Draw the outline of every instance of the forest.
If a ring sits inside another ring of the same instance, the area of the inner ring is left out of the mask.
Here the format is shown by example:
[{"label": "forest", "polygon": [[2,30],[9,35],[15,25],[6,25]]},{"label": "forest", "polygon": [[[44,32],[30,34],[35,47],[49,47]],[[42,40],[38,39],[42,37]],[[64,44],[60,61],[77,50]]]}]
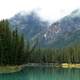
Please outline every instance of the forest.
[{"label": "forest", "polygon": [[0,63],[1,67],[3,65],[20,65],[30,63],[60,63],[58,64],[65,63],[80,63],[80,45],[78,44],[77,44],[73,46],[61,48],[40,48],[38,47],[37,49],[37,46],[35,42],[34,42],[32,46],[29,41],[24,39],[24,35],[19,33],[16,27],[15,31],[14,29],[13,31],[10,27],[11,26],[8,21],[9,20],[3,20],[1,21],[0,22]]}]

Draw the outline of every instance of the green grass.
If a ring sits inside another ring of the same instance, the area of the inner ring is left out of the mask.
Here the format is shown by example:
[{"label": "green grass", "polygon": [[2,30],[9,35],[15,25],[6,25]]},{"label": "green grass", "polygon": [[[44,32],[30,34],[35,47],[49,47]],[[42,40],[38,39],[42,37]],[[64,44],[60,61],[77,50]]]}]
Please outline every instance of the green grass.
[{"label": "green grass", "polygon": [[21,67],[19,66],[0,66],[0,73],[11,73],[16,72],[21,70]]}]

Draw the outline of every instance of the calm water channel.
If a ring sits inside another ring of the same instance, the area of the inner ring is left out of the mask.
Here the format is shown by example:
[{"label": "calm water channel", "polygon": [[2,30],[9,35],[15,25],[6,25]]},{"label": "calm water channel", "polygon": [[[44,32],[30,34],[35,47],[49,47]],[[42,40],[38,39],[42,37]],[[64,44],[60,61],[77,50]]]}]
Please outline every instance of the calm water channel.
[{"label": "calm water channel", "polygon": [[0,74],[0,80],[80,80],[80,69],[69,69],[55,68],[51,68],[47,67],[49,68],[43,67],[27,67],[29,68],[24,68],[22,71],[14,73],[4,74]]}]

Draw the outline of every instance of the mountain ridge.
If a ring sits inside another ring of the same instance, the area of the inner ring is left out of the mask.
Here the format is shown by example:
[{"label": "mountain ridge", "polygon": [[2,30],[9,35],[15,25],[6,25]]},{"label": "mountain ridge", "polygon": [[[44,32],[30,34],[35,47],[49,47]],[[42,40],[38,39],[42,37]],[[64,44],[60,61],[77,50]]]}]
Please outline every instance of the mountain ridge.
[{"label": "mountain ridge", "polygon": [[26,34],[27,35],[29,39],[35,40],[39,40],[38,41],[40,45],[40,47],[61,47],[70,46],[70,44],[79,42],[80,40],[79,36],[80,30],[80,10],[78,9],[76,10],[74,10],[71,14],[66,16],[58,21],[52,23],[50,27],[49,24],[49,23],[45,21],[42,21],[39,16],[35,13],[33,13],[33,12],[27,15],[25,14],[24,16],[24,13],[21,17],[21,15],[16,15],[19,17],[14,16],[14,17],[10,19],[10,22],[12,26],[17,26],[20,32],[24,33],[24,34],[26,38]]}]

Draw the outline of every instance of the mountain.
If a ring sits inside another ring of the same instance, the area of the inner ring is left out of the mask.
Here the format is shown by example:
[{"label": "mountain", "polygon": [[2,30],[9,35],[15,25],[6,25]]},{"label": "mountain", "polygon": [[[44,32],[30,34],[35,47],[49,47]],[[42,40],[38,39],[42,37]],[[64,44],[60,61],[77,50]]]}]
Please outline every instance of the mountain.
[{"label": "mountain", "polygon": [[10,19],[9,21],[13,28],[14,29],[17,27],[18,30],[21,34],[22,32],[25,37],[26,38],[30,39],[30,40],[36,36],[38,34],[43,31],[44,31],[44,28],[45,30],[48,26],[48,22],[47,21],[43,21],[38,15],[37,13],[32,11],[31,13],[27,14],[27,13],[23,11],[21,12],[20,12]]},{"label": "mountain", "polygon": [[46,35],[45,40],[45,44],[44,45],[48,47],[64,47],[72,45],[72,44],[80,42],[80,10],[76,9],[78,10],[73,11],[71,14],[66,16],[58,21],[54,23],[50,26],[45,34]]},{"label": "mountain", "polygon": [[31,40],[35,40],[37,39],[40,46],[43,47],[63,47],[70,46],[79,42],[80,42],[80,10],[78,9],[74,11],[69,15],[68,15],[61,19],[57,21],[49,26],[48,22],[44,21],[42,21],[38,15],[36,13],[32,12],[31,13],[27,15],[27,14],[23,12],[24,13],[19,13],[12,18],[10,19],[10,23],[13,27],[14,29],[16,25],[16,27],[20,30],[19,31],[23,33],[25,37],[27,37]]}]

